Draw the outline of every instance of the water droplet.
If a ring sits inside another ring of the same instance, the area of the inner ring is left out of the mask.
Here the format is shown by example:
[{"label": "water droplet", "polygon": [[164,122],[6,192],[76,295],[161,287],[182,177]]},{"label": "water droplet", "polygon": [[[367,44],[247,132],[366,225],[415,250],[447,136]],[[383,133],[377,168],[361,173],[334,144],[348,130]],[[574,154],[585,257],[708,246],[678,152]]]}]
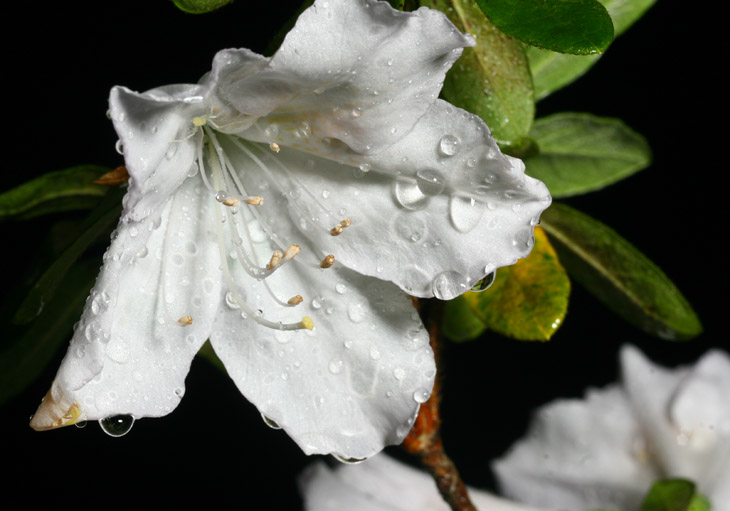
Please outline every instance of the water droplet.
[{"label": "water droplet", "polygon": [[455,229],[460,232],[465,233],[472,231],[479,223],[483,216],[485,209],[484,204],[472,198],[468,198],[455,195],[450,196],[449,210],[451,222]]},{"label": "water droplet", "polygon": [[452,135],[446,135],[442,137],[439,143],[439,150],[443,156],[452,156],[456,155],[459,151],[460,147],[460,140],[456,137]]},{"label": "water droplet", "polygon": [[367,314],[367,309],[365,304],[361,302],[358,302],[349,304],[347,313],[350,320],[355,323],[359,323],[363,321]]},{"label": "water droplet", "polygon": [[333,454],[332,456],[338,461],[345,464],[358,464],[363,462],[367,460],[367,458],[361,458],[347,457],[337,454]]},{"label": "water droplet", "polygon": [[323,190],[322,192],[322,196],[325,200],[326,199],[330,196],[330,192],[327,190]]},{"label": "water droplet", "polygon": [[411,210],[420,210],[426,207],[430,198],[425,195],[415,183],[396,181],[394,185],[394,194],[398,203],[405,208]]},{"label": "water droplet", "polygon": [[371,169],[371,165],[367,163],[363,163],[359,165],[359,169],[364,173],[366,173],[370,171]]},{"label": "water droplet", "polygon": [[279,129],[277,124],[270,124],[264,131],[265,135],[268,137],[272,138],[277,136],[279,132]]},{"label": "water droplet", "polygon": [[98,421],[103,431],[108,435],[114,437],[120,437],[126,435],[131,430],[133,425],[134,425],[135,419],[132,415],[116,415],[100,419]]},{"label": "water droplet", "polygon": [[362,114],[363,113],[361,108],[357,107],[352,109],[351,114],[354,117],[360,117]]},{"label": "water droplet", "polygon": [[184,394],[184,388],[180,387],[176,387],[174,390],[174,394],[179,398],[182,398]]},{"label": "water droplet", "polygon": [[343,294],[347,291],[347,287],[346,285],[342,283],[338,283],[337,285],[336,283],[335,289],[338,294]]},{"label": "water droplet", "polygon": [[166,152],[165,157],[167,160],[171,160],[173,158],[177,151],[178,145],[177,143],[171,143],[167,151]]},{"label": "water droplet", "polygon": [[476,292],[482,292],[488,289],[494,282],[496,275],[496,270],[490,273],[478,281],[471,289],[471,291]]},{"label": "water droplet", "polygon": [[342,360],[331,360],[329,363],[328,368],[329,372],[333,374],[339,374],[341,373],[343,369],[344,363]]},{"label": "water droplet", "polygon": [[528,228],[517,232],[514,236],[512,240],[512,244],[519,250],[524,251],[530,251],[534,243],[534,240],[532,228]]},{"label": "water droplet", "polygon": [[399,367],[398,367],[393,370],[393,374],[394,378],[398,380],[402,380],[405,376],[406,374],[405,370]]},{"label": "water droplet", "polygon": [[469,289],[466,278],[460,273],[456,271],[446,271],[437,275],[432,282],[432,289],[435,297],[442,300],[450,300],[462,294]]},{"label": "water droplet", "polygon": [[424,389],[419,389],[415,391],[413,395],[413,399],[418,403],[424,403],[428,400],[430,396],[430,392],[428,390]]},{"label": "water droplet", "polygon": [[282,427],[275,421],[262,413],[261,416],[265,424],[269,427],[276,430],[282,429]]},{"label": "water droplet", "polygon": [[80,429],[82,429],[86,427],[87,423],[87,421],[83,420],[85,421],[82,421],[75,423],[75,426]]},{"label": "water droplet", "polygon": [[298,127],[297,132],[298,137],[306,138],[311,136],[312,132],[310,125],[306,122],[301,122]]},{"label": "water droplet", "polygon": [[123,144],[121,140],[118,140],[115,145],[115,148],[119,155],[124,155],[124,149]]},{"label": "water droplet", "polygon": [[446,181],[443,175],[439,171],[432,169],[424,169],[418,171],[416,175],[416,181],[418,188],[424,195],[433,196],[440,194],[445,187]]},{"label": "water droplet", "polygon": [[317,310],[321,308],[322,306],[322,297],[314,297],[311,302],[311,304],[312,308]]},{"label": "water droplet", "polygon": [[226,305],[230,308],[235,310],[236,309],[240,309],[240,305],[237,301],[235,297],[232,292],[230,292],[230,291],[226,293],[225,298]]},{"label": "water droplet", "polygon": [[371,359],[374,360],[378,360],[381,358],[381,354],[377,346],[373,345],[369,348],[369,354]]}]

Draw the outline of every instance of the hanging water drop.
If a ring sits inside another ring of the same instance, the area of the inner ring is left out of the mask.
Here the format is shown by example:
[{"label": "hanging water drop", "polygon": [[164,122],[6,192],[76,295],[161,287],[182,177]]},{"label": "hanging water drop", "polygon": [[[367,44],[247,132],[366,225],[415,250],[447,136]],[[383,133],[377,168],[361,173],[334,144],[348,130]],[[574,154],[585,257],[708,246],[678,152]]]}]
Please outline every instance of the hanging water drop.
[{"label": "hanging water drop", "polygon": [[462,294],[469,289],[468,286],[466,277],[457,271],[446,271],[437,275],[432,282],[432,289],[435,297],[442,300],[450,300]]},{"label": "hanging water drop", "polygon": [[415,391],[413,395],[413,399],[419,404],[424,403],[428,400],[430,396],[430,392],[428,390],[424,389],[419,389]]},{"label": "hanging water drop", "polygon": [[118,140],[115,145],[115,148],[117,152],[121,155],[124,155],[124,149],[123,144],[121,140]]},{"label": "hanging water drop", "polygon": [[100,419],[98,421],[103,431],[108,435],[114,437],[120,437],[126,435],[133,427],[135,419],[132,415],[116,415]]},{"label": "hanging water drop", "polygon": [[282,429],[282,427],[275,421],[262,413],[261,416],[265,424],[269,427],[276,430]]},{"label": "hanging water drop", "polygon": [[419,190],[426,196],[435,196],[441,193],[445,187],[446,181],[443,175],[439,171],[432,169],[423,169],[416,172],[416,183]]},{"label": "hanging water drop", "polygon": [[490,273],[478,281],[471,289],[471,291],[476,292],[482,292],[487,290],[494,282],[496,275],[496,270]]},{"label": "hanging water drop", "polygon": [[363,462],[367,460],[367,458],[363,458],[347,457],[337,454],[332,454],[333,458],[334,458],[338,461],[345,464],[358,464]]}]

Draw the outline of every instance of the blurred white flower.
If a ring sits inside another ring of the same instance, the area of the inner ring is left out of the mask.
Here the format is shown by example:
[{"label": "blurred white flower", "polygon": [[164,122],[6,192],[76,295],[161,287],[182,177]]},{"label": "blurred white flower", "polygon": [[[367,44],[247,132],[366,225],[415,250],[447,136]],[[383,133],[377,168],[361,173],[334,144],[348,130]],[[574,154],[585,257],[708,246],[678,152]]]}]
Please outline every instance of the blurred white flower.
[{"label": "blurred white flower", "polygon": [[634,347],[624,347],[621,353],[623,376],[622,383],[599,390],[588,390],[585,400],[559,400],[542,407],[537,413],[526,438],[518,442],[505,457],[493,464],[504,494],[523,502],[561,509],[580,510],[600,508],[614,508],[630,511],[637,510],[653,482],[660,478],[678,477],[690,479],[696,483],[700,492],[709,498],[713,511],[730,511],[730,359],[725,352],[710,351],[693,366],[669,370],[653,365]]},{"label": "blurred white flower", "polygon": [[501,154],[484,121],[437,98],[447,71],[473,39],[459,32],[441,12],[423,8],[413,12],[395,11],[388,3],[365,0],[320,0],[304,12],[271,59],[243,50],[221,50],[199,84],[165,86],[140,94],[118,86],[111,91],[110,112],[131,177],[121,220],[104,259],[104,264],[54,383],[30,425],[39,430],[96,418],[115,434],[123,434],[136,418],[162,416],[175,409],[184,393],[184,380],[196,351],[208,339],[242,393],[257,406],[270,425],[283,428],[306,453],[328,453],[362,459],[404,438],[420,405],[430,394],[436,370],[427,334],[408,295],[453,299],[487,274],[530,253],[534,224],[551,199],[543,184],[525,175],[522,162]]},{"label": "blurred white flower", "polygon": [[[304,511],[449,511],[450,507],[444,501],[440,495],[433,480],[427,473],[412,468],[385,455],[381,454],[359,465],[345,465],[332,469],[322,462],[318,462],[309,467],[300,478],[300,487],[305,503]],[[484,491],[468,488],[470,497],[474,505],[482,511],[541,511],[536,508],[512,502],[492,495]]]}]

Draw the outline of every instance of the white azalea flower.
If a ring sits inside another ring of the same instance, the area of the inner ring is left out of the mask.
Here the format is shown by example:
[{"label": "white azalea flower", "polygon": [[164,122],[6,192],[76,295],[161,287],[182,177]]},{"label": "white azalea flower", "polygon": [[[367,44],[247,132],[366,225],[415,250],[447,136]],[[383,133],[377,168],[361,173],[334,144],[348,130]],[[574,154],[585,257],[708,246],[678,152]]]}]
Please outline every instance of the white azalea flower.
[{"label": "white azalea flower", "polygon": [[726,353],[714,351],[708,353],[692,367],[667,370],[652,364],[635,348],[626,346],[621,353],[623,384],[587,392],[585,400],[559,400],[539,410],[526,438],[517,443],[507,456],[493,465],[503,490],[509,497],[529,503],[573,510],[615,508],[627,511],[637,510],[653,482],[661,478],[674,477],[687,478],[697,483],[699,491],[710,499],[713,511],[730,511],[730,359]]},{"label": "white azalea flower", "polygon": [[385,1],[321,0],[304,12],[276,55],[269,59],[245,50],[224,50],[216,55],[212,70],[198,84],[161,87],[142,94],[118,86],[111,91],[110,112],[131,177],[122,216],[100,274],[55,381],[30,425],[44,429],[122,414],[135,418],[166,415],[178,405],[192,358],[208,337],[241,392],[273,423],[285,429],[306,453],[330,453],[361,459],[402,440],[433,385],[435,367],[426,332],[408,296],[455,298],[490,271],[528,255],[534,223],[551,200],[543,184],[524,175],[522,162],[502,155],[481,119],[437,99],[446,71],[472,39],[460,33],[441,13],[424,8],[410,14],[393,10]]},{"label": "white azalea flower", "polygon": [[[358,465],[341,466],[336,469],[331,469],[321,461],[314,464],[306,470],[300,479],[299,484],[305,503],[304,511],[449,511],[450,507],[440,495],[433,480],[428,474],[410,467],[381,454]],[[468,488],[470,498],[477,509],[485,511],[540,511],[539,509],[506,500],[477,489]]]}]

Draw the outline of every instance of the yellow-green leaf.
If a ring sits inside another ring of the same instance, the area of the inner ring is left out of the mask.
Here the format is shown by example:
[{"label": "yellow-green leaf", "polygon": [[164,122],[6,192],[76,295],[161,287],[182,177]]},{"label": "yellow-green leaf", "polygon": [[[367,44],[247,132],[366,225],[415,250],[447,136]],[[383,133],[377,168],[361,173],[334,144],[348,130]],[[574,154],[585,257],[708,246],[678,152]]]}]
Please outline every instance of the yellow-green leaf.
[{"label": "yellow-green leaf", "polygon": [[477,317],[487,328],[503,335],[522,340],[548,341],[563,322],[567,311],[570,288],[570,282],[553,248],[541,228],[535,227],[535,244],[530,255],[514,265],[498,269],[494,284],[486,291],[480,293],[469,292],[464,295],[464,299]]},{"label": "yellow-green leaf", "polygon": [[420,4],[443,11],[459,29],[474,36],[477,44],[475,48],[465,48],[462,56],[447,74],[442,92],[443,97],[453,104],[477,115],[485,121],[496,140],[505,151],[518,154],[528,142],[527,136],[531,128],[535,112],[531,74],[522,44],[499,30],[491,24],[473,0],[422,0]]},{"label": "yellow-green leaf", "polygon": [[464,296],[460,296],[445,303],[443,320],[441,326],[443,334],[454,341],[466,341],[474,339],[483,333],[487,328],[485,324],[477,317],[471,309]]}]

